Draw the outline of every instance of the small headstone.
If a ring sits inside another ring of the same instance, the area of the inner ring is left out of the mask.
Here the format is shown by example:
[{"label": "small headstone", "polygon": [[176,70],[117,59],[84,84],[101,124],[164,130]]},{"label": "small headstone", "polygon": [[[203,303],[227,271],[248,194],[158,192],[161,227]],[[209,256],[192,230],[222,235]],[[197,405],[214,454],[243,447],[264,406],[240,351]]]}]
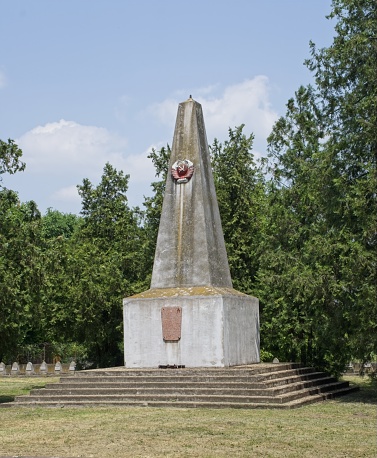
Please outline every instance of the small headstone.
[{"label": "small headstone", "polygon": [[74,372],[76,369],[76,365],[75,361],[71,361],[70,365],[69,366],[69,370],[70,372]]},{"label": "small headstone", "polygon": [[2,361],[0,364],[0,376],[2,375],[6,375],[6,366]]},{"label": "small headstone", "polygon": [[19,364],[16,362],[15,361],[12,365],[11,372],[12,375],[17,375],[19,372]]},{"label": "small headstone", "polygon": [[275,364],[278,364],[280,362],[278,358],[275,357],[273,360],[274,365]]},{"label": "small headstone", "polygon": [[26,366],[26,375],[30,375],[34,374],[34,368],[32,363],[30,362],[28,362]]},{"label": "small headstone", "polygon": [[62,365],[60,361],[58,361],[57,363],[56,361],[55,368],[55,373],[61,373],[62,369]]},{"label": "small headstone", "polygon": [[40,366],[39,372],[42,374],[47,374],[48,370],[48,369],[47,365],[45,361],[43,361]]}]

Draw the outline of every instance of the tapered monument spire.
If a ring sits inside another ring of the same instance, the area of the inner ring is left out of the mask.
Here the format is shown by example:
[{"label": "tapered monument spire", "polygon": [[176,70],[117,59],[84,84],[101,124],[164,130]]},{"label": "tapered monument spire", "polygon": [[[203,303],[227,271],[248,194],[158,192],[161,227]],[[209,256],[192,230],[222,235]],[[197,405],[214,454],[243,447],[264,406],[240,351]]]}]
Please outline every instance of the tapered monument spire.
[{"label": "tapered monument spire", "polygon": [[259,304],[257,298],[243,294],[233,289],[230,274],[211,167],[201,105],[191,98],[179,105],[161,217],[150,290],[123,300],[125,366],[132,367],[184,366],[189,367],[225,367],[259,362]]},{"label": "tapered monument spire", "polygon": [[232,288],[232,283],[228,263],[212,172],[201,105],[191,98],[179,105],[169,168],[161,217],[151,285],[152,288],[159,288],[209,285]]}]

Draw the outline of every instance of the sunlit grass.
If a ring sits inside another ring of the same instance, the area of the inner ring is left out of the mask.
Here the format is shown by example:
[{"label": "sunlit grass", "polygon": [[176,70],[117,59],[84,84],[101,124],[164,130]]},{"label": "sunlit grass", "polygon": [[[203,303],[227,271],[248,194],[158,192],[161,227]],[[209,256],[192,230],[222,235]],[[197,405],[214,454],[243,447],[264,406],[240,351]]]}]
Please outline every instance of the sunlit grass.
[{"label": "sunlit grass", "polygon": [[0,377],[0,403],[9,402],[13,401],[15,396],[20,395],[28,394],[32,389],[36,388],[40,388],[44,387],[48,383],[56,383],[59,379],[59,377],[52,377],[16,376],[10,376],[6,377]]},{"label": "sunlit grass", "polygon": [[[291,410],[186,409],[166,408],[8,408],[0,409],[0,433],[1,455],[47,456],[72,457],[76,456],[91,457],[275,457],[351,457],[375,457],[377,448],[376,435],[376,411],[377,387],[366,378],[353,377],[351,381],[360,385],[361,391],[338,399]],[[36,380],[0,380],[0,396],[7,384],[15,386],[7,388],[12,395],[24,393],[28,383],[35,386]],[[53,379],[42,379],[38,384],[49,382]]]}]

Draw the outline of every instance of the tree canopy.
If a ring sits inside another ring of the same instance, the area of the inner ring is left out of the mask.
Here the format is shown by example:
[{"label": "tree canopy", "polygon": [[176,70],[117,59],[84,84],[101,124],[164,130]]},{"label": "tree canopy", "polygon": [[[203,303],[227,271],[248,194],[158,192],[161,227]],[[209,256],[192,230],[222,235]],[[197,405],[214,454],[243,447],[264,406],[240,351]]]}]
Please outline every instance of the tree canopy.
[{"label": "tree canopy", "polygon": [[[15,144],[14,140],[8,139],[8,142],[4,142],[4,141],[0,139],[0,175],[4,174],[5,173],[13,174],[19,171],[23,171],[25,168],[25,164],[21,160],[22,154],[22,150]],[[0,176],[0,182],[1,184],[2,177]]]},{"label": "tree canopy", "polygon": [[259,289],[263,304],[264,322],[262,333],[268,348],[284,358],[302,359],[317,365],[324,365],[335,372],[341,370],[347,360],[356,357],[364,361],[370,359],[377,349],[376,241],[376,178],[377,134],[376,129],[377,69],[377,4],[371,0],[345,1],[335,0],[330,18],[337,19],[335,39],[330,47],[318,50],[311,42],[311,57],[306,63],[315,76],[315,86],[305,88],[301,87],[287,105],[287,113],[275,125],[269,139],[269,152],[272,163],[269,169],[272,175],[269,192],[271,221],[280,224],[268,225],[268,241],[259,274]]},{"label": "tree canopy", "polygon": [[[339,375],[347,362],[354,358],[364,362],[377,356],[377,119],[377,3],[373,0],[334,0],[330,16],[336,23],[333,44],[320,50],[312,43],[306,64],[313,74],[313,85],[299,87],[286,104],[286,113],[276,122],[268,139],[267,158],[260,160],[253,155],[253,135],[244,135],[244,124],[230,129],[228,139],[222,143],[215,139],[210,148],[213,172],[234,288],[260,298],[262,356],[267,359],[276,356],[281,360],[300,361]],[[170,154],[168,145],[149,154],[156,168],[156,181],[152,183],[153,196],[145,199],[143,210],[129,207],[127,197],[129,176],[106,163],[99,185],[94,185],[86,177],[77,188],[83,202],[80,216],[61,213],[51,208],[42,216],[35,202],[20,203],[17,193],[0,186],[0,361],[26,358],[49,345],[53,354],[63,358],[74,357],[87,366],[122,365],[122,298],[147,289],[149,285]],[[12,140],[0,143],[0,175],[23,170],[22,152]]]}]

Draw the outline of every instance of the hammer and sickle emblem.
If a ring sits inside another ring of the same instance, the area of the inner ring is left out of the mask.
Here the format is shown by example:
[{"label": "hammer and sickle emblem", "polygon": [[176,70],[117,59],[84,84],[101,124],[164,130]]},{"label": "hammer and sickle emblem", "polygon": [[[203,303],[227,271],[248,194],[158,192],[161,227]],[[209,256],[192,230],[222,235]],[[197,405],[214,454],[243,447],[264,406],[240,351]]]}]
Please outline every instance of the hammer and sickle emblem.
[{"label": "hammer and sickle emblem", "polygon": [[194,166],[192,162],[186,159],[184,160],[178,160],[173,164],[171,172],[174,179],[179,184],[183,183],[187,183],[191,178],[194,172]]}]

